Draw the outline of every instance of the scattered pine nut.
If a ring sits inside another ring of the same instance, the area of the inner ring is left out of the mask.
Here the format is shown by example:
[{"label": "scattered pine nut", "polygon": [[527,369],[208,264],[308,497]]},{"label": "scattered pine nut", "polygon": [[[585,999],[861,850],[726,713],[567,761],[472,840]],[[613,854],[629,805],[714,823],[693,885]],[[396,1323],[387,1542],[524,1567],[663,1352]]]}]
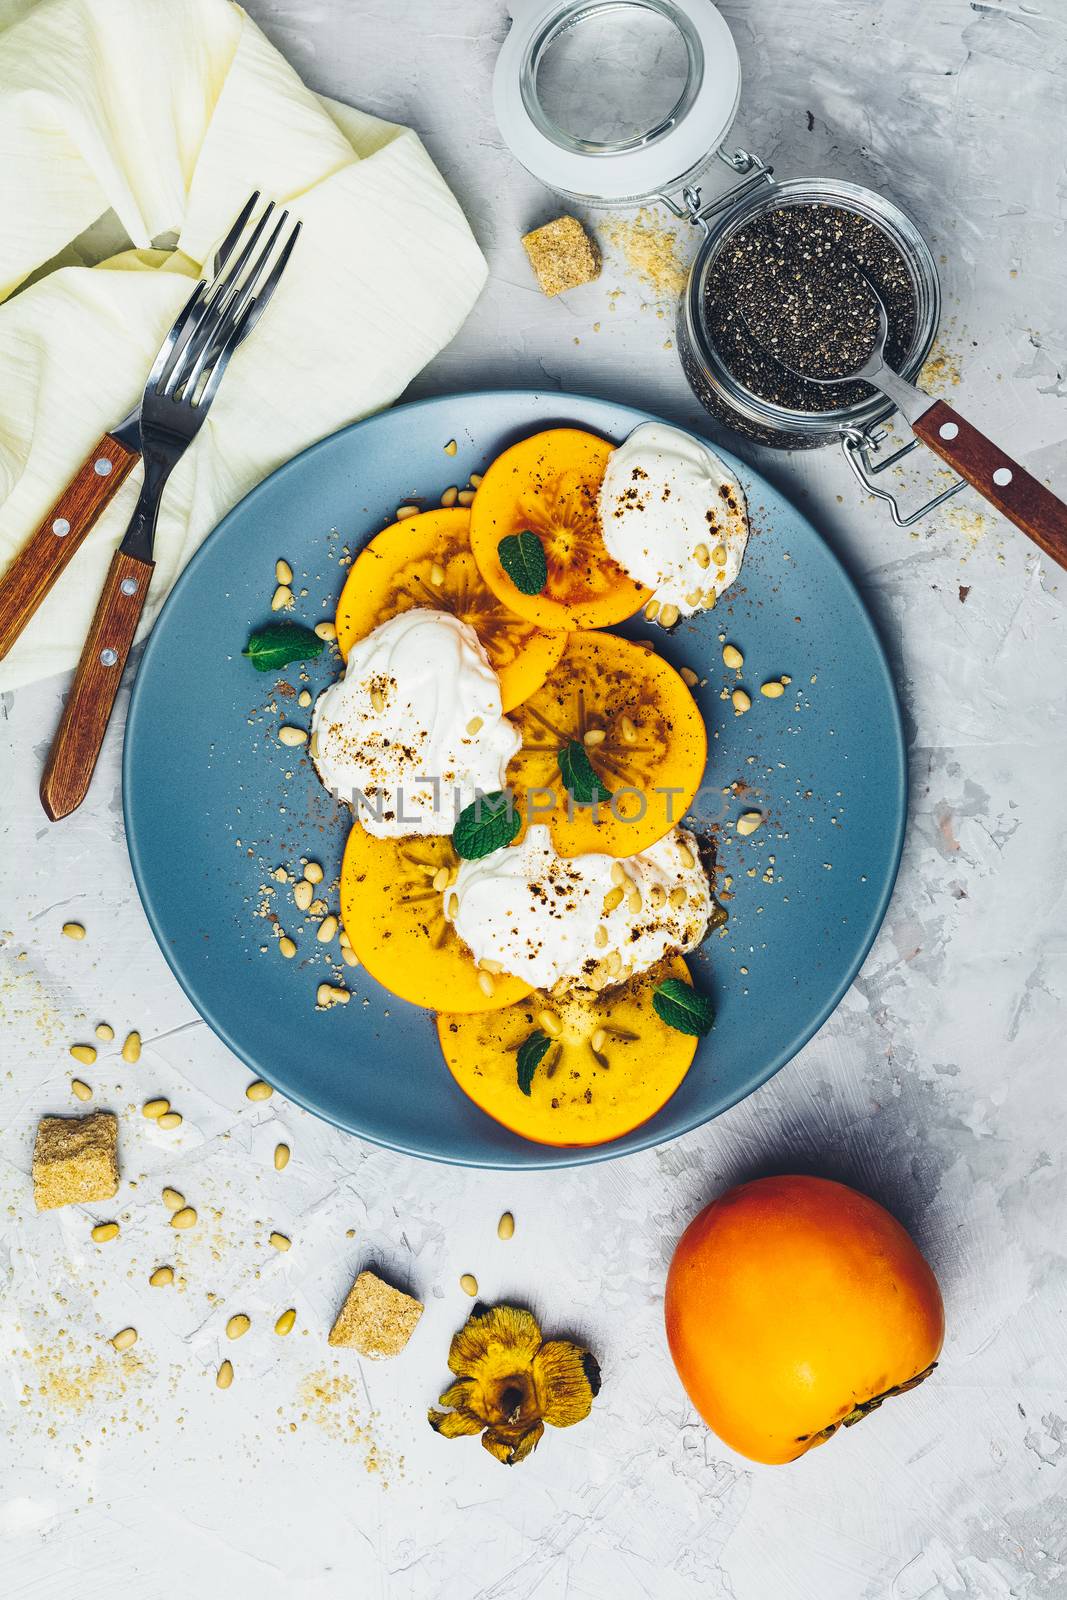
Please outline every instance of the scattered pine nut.
[{"label": "scattered pine nut", "polygon": [[660,608],[659,619],[661,626],[668,629],[676,625],[680,618],[679,608],[673,604],[666,604]]},{"label": "scattered pine nut", "polygon": [[304,878],[315,886],[324,880],[324,871],[320,863],[316,861],[310,860],[306,864],[304,870]]},{"label": "scattered pine nut", "polygon": [[140,1033],[132,1030],[127,1036],[124,1042],[121,1053],[122,1059],[129,1064],[135,1064],[139,1061],[141,1054],[142,1042]]},{"label": "scattered pine nut", "polygon": [[442,507],[449,508],[454,507],[457,501],[459,491],[457,486],[449,486],[443,493],[441,497],[441,503]]},{"label": "scattered pine nut", "polygon": [[650,886],[649,893],[649,898],[651,906],[655,909],[659,908],[665,903],[666,897],[666,892],[664,888],[661,884],[655,883]]},{"label": "scattered pine nut", "polygon": [[696,859],[687,845],[679,840],[677,849],[679,860],[683,868],[687,870],[693,869],[696,865]]},{"label": "scattered pine nut", "polygon": [[230,1340],[235,1340],[243,1336],[249,1331],[251,1324],[250,1318],[245,1313],[238,1313],[230,1317],[226,1324],[225,1333]]},{"label": "scattered pine nut", "polygon": [[703,543],[699,543],[694,549],[693,555],[698,565],[703,569],[707,569],[710,564],[710,553],[707,545]]},{"label": "scattered pine nut", "polygon": [[77,941],[83,940],[87,934],[84,925],[77,922],[67,922],[62,925],[61,931],[64,937]]},{"label": "scattered pine nut", "polygon": [[451,456],[455,456],[457,452],[457,443],[455,439],[451,439],[445,444],[444,449],[445,453]]},{"label": "scattered pine nut", "polygon": [[671,906],[676,909],[680,909],[685,906],[688,898],[685,889],[679,885],[670,890],[669,901]]},{"label": "scattered pine nut", "polygon": [[466,732],[470,735],[476,735],[481,729],[483,725],[483,720],[479,715],[470,720],[466,726]]},{"label": "scattered pine nut", "polygon": [[291,1247],[291,1240],[286,1236],[280,1232],[272,1231],[269,1236],[269,1243],[276,1250],[282,1253],[287,1252]]},{"label": "scattered pine nut", "polygon": [[319,943],[331,943],[338,931],[339,924],[336,915],[330,914],[325,917],[317,931],[316,937]]},{"label": "scattered pine nut", "polygon": [[604,898],[603,908],[605,913],[610,913],[616,909],[622,904],[624,897],[624,890],[620,885],[608,891]]},{"label": "scattered pine nut", "polygon": [[110,1241],[119,1236],[120,1228],[117,1222],[112,1221],[95,1225],[91,1230],[91,1239],[98,1244]]},{"label": "scattered pine nut", "polygon": [[698,673],[687,667],[680,668],[680,675],[685,683],[690,687],[694,687],[699,682]]},{"label": "scattered pine nut", "polygon": [[783,673],[779,679],[783,686],[788,686],[792,681],[791,676]]},{"label": "scattered pine nut", "polygon": [[109,1042],[114,1039],[114,1030],[108,1023],[98,1023],[94,1030],[96,1037],[102,1041]]},{"label": "scattered pine nut", "polygon": [[763,821],[762,813],[755,811],[750,811],[741,815],[735,824],[737,832],[743,836],[751,835],[760,827]]},{"label": "scattered pine nut", "polygon": [[305,708],[311,705],[312,701],[311,693],[306,689],[302,689],[298,695],[297,700],[300,707]]},{"label": "scattered pine nut", "polygon": [[477,473],[471,473],[468,480],[472,488],[477,490],[483,481],[484,475]]},{"label": "scattered pine nut", "polygon": [[180,1192],[169,1186],[163,1188],[162,1195],[163,1203],[171,1213],[181,1210],[185,1205],[185,1198]]},{"label": "scattered pine nut", "polygon": [[512,1213],[508,1211],[503,1213],[498,1222],[497,1232],[498,1236],[501,1240],[508,1240],[513,1237],[515,1230],[515,1221]]},{"label": "scattered pine nut", "polygon": [[263,1080],[256,1079],[248,1084],[245,1091],[246,1098],[252,1101],[262,1101],[271,1097],[274,1091],[272,1086]]},{"label": "scattered pine nut", "polygon": [[376,685],[372,684],[370,690],[370,697],[372,708],[379,713],[385,710],[385,698],[380,688]]},{"label": "scattered pine nut", "polygon": [[775,699],[784,695],[784,686],[782,682],[778,680],[771,680],[761,684],[761,694],[770,699]]},{"label": "scattered pine nut", "polygon": [[732,644],[728,643],[723,646],[722,657],[724,664],[732,670],[740,670],[743,666],[744,658],[740,650]]},{"label": "scattered pine nut", "polygon": [[157,1126],[166,1131],[172,1131],[181,1125],[183,1119],[180,1113],[171,1110],[162,1114],[157,1120]]},{"label": "scattered pine nut", "polygon": [[560,1019],[554,1012],[546,1009],[539,1012],[537,1017],[538,1027],[551,1038],[556,1039],[562,1035],[563,1029]]},{"label": "scattered pine nut", "polygon": [[660,604],[657,600],[653,599],[646,604],[644,611],[644,615],[648,621],[654,621],[658,615],[660,610]]},{"label": "scattered pine nut", "polygon": [[437,892],[443,892],[448,886],[450,875],[448,866],[442,866],[436,871],[432,880],[432,888]]},{"label": "scattered pine nut", "polygon": [[481,971],[478,975],[478,983],[480,988],[487,998],[491,998],[495,992],[495,981],[492,975],[486,971]]},{"label": "scattered pine nut", "polygon": [[291,589],[286,584],[279,584],[274,592],[271,602],[271,609],[275,612],[286,608],[292,604],[293,596]]},{"label": "scattered pine nut", "polygon": [[290,937],[284,935],[279,938],[278,945],[279,950],[284,959],[289,960],[295,957],[297,951],[297,947],[295,943]]},{"label": "scattered pine nut", "polygon": [[583,744],[587,747],[596,747],[604,743],[606,739],[606,730],[595,728],[588,728],[583,735]]},{"label": "scattered pine nut", "polygon": [[277,1171],[283,1171],[289,1162],[291,1153],[289,1146],[283,1143],[279,1143],[276,1147],[274,1153],[274,1166]]},{"label": "scattered pine nut", "polygon": [[416,504],[408,503],[397,507],[395,514],[395,520],[399,521],[404,520],[419,513],[419,506]]},{"label": "scattered pine nut", "polygon": [[232,1364],[229,1360],[224,1360],[218,1368],[216,1376],[216,1387],[223,1390],[228,1389],[233,1382],[234,1370]]},{"label": "scattered pine nut", "polygon": [[616,976],[621,972],[622,960],[619,950],[611,950],[604,959],[604,968],[607,973],[612,976]]},{"label": "scattered pine nut", "polygon": [[98,1056],[94,1046],[79,1044],[70,1047],[70,1055],[80,1063],[84,1065],[92,1065]]},{"label": "scattered pine nut", "polygon": [[594,933],[594,942],[597,947],[604,948],[608,944],[609,936],[607,929],[599,924]]},{"label": "scattered pine nut", "polygon": [[314,889],[312,883],[304,877],[293,886],[293,901],[299,911],[305,912],[309,909],[314,895]]},{"label": "scattered pine nut", "polygon": [[724,545],[720,542],[711,552],[711,559],[718,568],[724,567],[727,559],[727,552]]},{"label": "scattered pine nut", "polygon": [[687,593],[685,597],[686,604],[692,608],[699,608],[702,598],[702,592],[699,588]]},{"label": "scattered pine nut", "polygon": [[737,688],[732,692],[731,699],[732,703],[737,714],[743,714],[749,710],[751,706],[751,700],[747,692],[741,688]]},{"label": "scattered pine nut", "polygon": [[626,899],[627,908],[631,914],[635,915],[640,912],[642,904],[642,899],[640,891],[636,885],[632,885],[627,892]]},{"label": "scattered pine nut", "polygon": [[287,586],[291,584],[293,577],[293,572],[289,563],[284,558],[280,558],[276,561],[275,568],[275,573],[277,584]]},{"label": "scattered pine nut", "polygon": [[289,1308],[279,1316],[274,1326],[274,1333],[280,1337],[285,1337],[291,1332],[296,1320],[296,1312],[294,1308]]},{"label": "scattered pine nut", "polygon": [[347,1004],[350,999],[350,992],[345,988],[324,983],[318,986],[316,993],[316,1002],[319,1007],[328,1008],[336,1004]]},{"label": "scattered pine nut", "polygon": [[609,872],[611,883],[616,886],[624,886],[628,880],[625,868],[619,860],[614,860],[611,864]]},{"label": "scattered pine nut", "polygon": [[71,1090],[75,1097],[82,1101],[87,1101],[92,1098],[93,1091],[89,1085],[82,1080],[76,1078],[71,1081]]},{"label": "scattered pine nut", "polygon": [[297,726],[287,724],[280,727],[278,733],[279,743],[286,747],[294,748],[304,745],[308,739],[308,734],[307,730]]},{"label": "scattered pine nut", "polygon": [[479,964],[481,969],[489,973],[494,977],[502,975],[504,971],[503,964],[500,962],[491,958],[483,958]]},{"label": "scattered pine nut", "polygon": [[168,1265],[158,1267],[152,1272],[148,1280],[151,1287],[161,1287],[170,1286],[174,1280],[174,1269]]},{"label": "scattered pine nut", "polygon": [[469,1273],[464,1273],[459,1280],[459,1284],[462,1290],[472,1298],[476,1297],[478,1293],[478,1282],[474,1275]]},{"label": "scattered pine nut", "polygon": [[635,725],[629,717],[624,715],[620,719],[620,733],[624,743],[631,744],[635,743],[637,738],[637,729]]},{"label": "scattered pine nut", "polygon": [[189,1206],[184,1206],[170,1217],[170,1225],[177,1230],[182,1231],[192,1228],[198,1220],[198,1215],[195,1209]]},{"label": "scattered pine nut", "polygon": [[158,1097],[147,1101],[143,1104],[142,1111],[143,1116],[150,1120],[157,1120],[169,1111],[170,1103],[166,1098]]},{"label": "scattered pine nut", "polygon": [[469,488],[459,491],[457,498],[458,502],[461,506],[468,507],[473,503],[475,496],[475,492]]},{"label": "scattered pine nut", "polygon": [[346,966],[353,967],[357,967],[361,965],[360,959],[355,952],[350,946],[342,946],[341,951],[341,957],[342,961]]},{"label": "scattered pine nut", "polygon": [[328,642],[335,640],[337,636],[337,632],[335,624],[330,621],[324,620],[316,624],[313,630],[317,637]]},{"label": "scattered pine nut", "polygon": [[113,1348],[120,1353],[129,1349],[137,1342],[138,1336],[136,1329],[132,1327],[126,1327],[118,1332],[111,1340]]}]

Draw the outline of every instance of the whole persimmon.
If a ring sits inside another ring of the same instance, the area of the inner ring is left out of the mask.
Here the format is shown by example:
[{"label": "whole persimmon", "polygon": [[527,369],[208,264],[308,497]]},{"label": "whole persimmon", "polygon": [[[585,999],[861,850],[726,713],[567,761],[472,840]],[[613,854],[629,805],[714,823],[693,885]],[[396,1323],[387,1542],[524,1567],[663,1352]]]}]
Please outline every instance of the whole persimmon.
[{"label": "whole persimmon", "polygon": [[671,1355],[690,1399],[712,1430],[737,1452],[767,1465],[790,1462],[925,1378],[936,1363],[945,1332],[943,1304],[935,1276],[905,1229],[878,1203],[840,1183],[807,1175],[758,1179],[730,1190],[708,1206],[689,1225],[678,1244],[668,1274],[665,1301],[666,1330]]}]

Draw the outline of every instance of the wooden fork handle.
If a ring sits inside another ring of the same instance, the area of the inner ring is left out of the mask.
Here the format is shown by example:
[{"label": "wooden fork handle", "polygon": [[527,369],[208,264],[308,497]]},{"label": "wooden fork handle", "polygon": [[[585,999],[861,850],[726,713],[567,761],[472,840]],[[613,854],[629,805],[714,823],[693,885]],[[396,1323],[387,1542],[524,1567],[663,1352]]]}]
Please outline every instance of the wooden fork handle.
[{"label": "wooden fork handle", "polygon": [[49,511],[0,579],[0,660],[7,653],[82,542],[97,518],[113,497],[140,456],[109,434],[104,435],[88,456],[66,489]]},{"label": "wooden fork handle", "polygon": [[914,433],[949,464],[1003,514],[1011,520],[1053,560],[1067,569],[1067,505],[941,400],[936,402],[912,424]]},{"label": "wooden fork handle", "polygon": [[115,552],[41,780],[40,799],[47,816],[54,821],[70,814],[81,804],[89,787],[147,595],[154,564],[119,552]]}]

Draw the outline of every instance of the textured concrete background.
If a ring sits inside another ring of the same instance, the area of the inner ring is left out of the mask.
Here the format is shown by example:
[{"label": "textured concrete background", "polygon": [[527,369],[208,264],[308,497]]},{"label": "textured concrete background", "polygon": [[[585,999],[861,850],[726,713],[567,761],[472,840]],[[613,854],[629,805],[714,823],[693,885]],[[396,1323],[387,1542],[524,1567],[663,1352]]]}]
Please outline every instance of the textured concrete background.
[{"label": "textured concrete background", "polygon": [[[861,496],[836,451],[773,457],[738,447],[806,508],[852,569],[890,644],[906,709],[913,781],[911,828],[893,908],[860,979],[821,1033],[777,1079],[714,1125],[660,1151],[575,1173],[510,1177],[433,1168],[346,1139],[277,1100],[253,1107],[241,1095],[246,1075],[189,1011],[152,941],[131,885],[118,804],[119,717],[90,801],[72,822],[50,830],[36,806],[37,771],[65,684],[42,685],[3,702],[0,1138],[0,1592],[19,1600],[348,1597],[728,1600],[1046,1600],[1067,1595],[1067,1394],[1064,1142],[1067,707],[1062,576],[969,495],[909,534]],[[917,218],[940,261],[946,300],[937,380],[1007,447],[1067,492],[1063,259],[1067,20],[1061,0],[726,0],[746,76],[736,136],[787,175],[840,175],[886,190]],[[942,1366],[930,1382],[792,1469],[754,1469],[719,1446],[685,1403],[660,1336],[663,1269],[681,1227],[704,1199],[738,1177],[792,1167],[847,1178],[883,1200],[912,1228],[944,1285],[949,1331]],[[462,335],[416,385],[419,393],[524,383],[611,395],[701,426],[652,294],[610,252],[601,284],[551,304],[533,290],[517,236],[557,208],[501,149],[489,107],[489,73],[506,24],[499,0],[251,0],[248,8],[314,87],[417,127],[460,196],[491,262],[492,282]],[[577,1330],[602,1355],[606,1387],[592,1419],[507,1474],[472,1442],[437,1441],[422,1418],[444,1375],[447,1339],[468,1308],[456,1282],[473,1270],[487,1295],[529,1298],[552,1328]],[[100,1101],[123,1109],[128,1171],[144,1177],[122,1196],[123,1238],[97,1252],[81,1213],[34,1218],[25,1180],[36,1116],[69,1106],[67,1045],[101,1017],[146,1036],[140,1068],[103,1054],[90,1074]],[[353,1269],[375,1256],[402,1272],[429,1306],[407,1354],[382,1368],[332,1359],[322,1334]],[[182,1245],[192,1287],[183,1294],[144,1287],[162,1242],[158,1186],[173,1181],[213,1220],[201,1241]],[[228,1395],[213,1388],[222,1323],[238,1299],[256,1320]],[[176,1146],[133,1113],[148,1090],[169,1094],[187,1115]],[[120,1363],[102,1340],[128,1321],[142,1329],[138,1349]],[[295,1149],[282,1199],[268,1158],[279,1136]],[[299,1308],[298,1332],[282,1346],[268,1322],[284,1304]],[[269,1225],[299,1241],[285,1258],[262,1248]],[[499,1244],[494,1223],[505,1206],[517,1215],[516,1239]],[[57,937],[70,915],[91,929],[80,947]],[[929,466],[913,476],[916,493],[938,480]]]}]

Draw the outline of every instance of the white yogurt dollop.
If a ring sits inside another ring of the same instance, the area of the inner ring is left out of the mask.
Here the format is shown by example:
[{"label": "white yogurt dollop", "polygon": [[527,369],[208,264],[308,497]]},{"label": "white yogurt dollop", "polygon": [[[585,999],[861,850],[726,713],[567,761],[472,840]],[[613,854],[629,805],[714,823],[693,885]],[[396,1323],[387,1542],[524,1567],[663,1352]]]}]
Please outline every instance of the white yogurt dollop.
[{"label": "white yogurt dollop", "polygon": [[318,697],[312,720],[312,752],[319,778],[332,793],[355,806],[357,819],[375,836],[451,834],[460,811],[481,793],[502,789],[506,766],[521,744],[520,734],[502,714],[499,682],[473,629],[446,612],[416,608],[389,619],[350,649],[345,675]]},{"label": "white yogurt dollop", "polygon": [[661,607],[673,605],[682,616],[707,608],[737,579],[748,538],[748,520],[744,493],[736,478],[710,448],[684,432],[655,422],[639,425],[609,458],[597,503],[604,542],[611,556],[636,580],[652,590]]},{"label": "white yogurt dollop", "polygon": [[713,908],[711,891],[692,833],[679,827],[645,851],[621,860],[595,852],[567,860],[556,853],[546,825],[531,825],[521,844],[504,848],[480,860],[461,862],[457,881],[445,893],[445,913],[476,959],[498,961],[505,971],[542,990],[567,987],[603,988],[649,968],[666,955],[691,949],[706,935]]}]

